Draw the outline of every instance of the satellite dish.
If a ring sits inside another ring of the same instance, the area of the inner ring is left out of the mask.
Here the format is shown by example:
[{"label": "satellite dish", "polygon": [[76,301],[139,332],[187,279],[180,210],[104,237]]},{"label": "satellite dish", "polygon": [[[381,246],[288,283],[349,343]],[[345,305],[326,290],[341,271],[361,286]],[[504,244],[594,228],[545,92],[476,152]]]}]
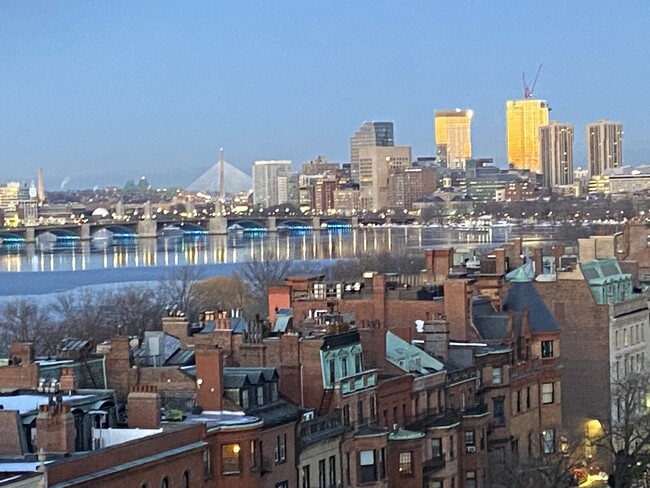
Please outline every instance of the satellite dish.
[{"label": "satellite dish", "polygon": [[415,321],[416,329],[417,332],[419,333],[423,333],[424,331],[424,321],[419,319]]}]

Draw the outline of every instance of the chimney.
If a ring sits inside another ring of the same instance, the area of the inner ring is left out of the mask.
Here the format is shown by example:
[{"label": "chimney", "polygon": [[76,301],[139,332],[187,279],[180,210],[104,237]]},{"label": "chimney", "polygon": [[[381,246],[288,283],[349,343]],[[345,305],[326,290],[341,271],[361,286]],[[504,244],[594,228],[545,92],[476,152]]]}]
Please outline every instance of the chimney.
[{"label": "chimney", "polygon": [[372,276],[373,310],[374,318],[378,320],[380,324],[380,327],[386,327],[385,321],[386,299],[386,292],[385,275],[377,273]]},{"label": "chimney", "polygon": [[556,244],[558,245],[553,246],[554,261],[555,265],[555,270],[556,270],[560,269],[560,265],[561,259],[565,252],[565,246],[561,244]]},{"label": "chimney", "polygon": [[495,256],[496,270],[496,275],[505,275],[508,271],[506,263],[506,253],[504,248],[497,248],[491,253]]},{"label": "chimney", "polygon": [[11,365],[17,365],[26,366],[34,362],[34,350],[32,342],[15,342],[11,344],[10,351],[10,357]]},{"label": "chimney", "polygon": [[535,278],[543,273],[543,249],[540,247],[535,247],[533,250],[533,257],[535,272]]},{"label": "chimney", "polygon": [[127,402],[128,424],[128,428],[156,429],[160,427],[161,419],[160,408],[161,410],[161,401],[156,386],[150,385],[138,385],[133,387],[128,396]]},{"label": "chimney", "polygon": [[196,376],[197,390],[197,400],[198,406],[204,410],[213,411],[219,411],[222,409],[223,385],[223,350],[217,346],[203,345],[197,345],[195,349]]},{"label": "chimney", "polygon": [[36,420],[36,442],[37,450],[42,450],[47,453],[62,453],[66,454],[74,452],[75,446],[75,424],[74,417],[70,411],[70,407],[57,399],[56,401],[46,405],[40,405],[38,414]]},{"label": "chimney", "polygon": [[424,350],[430,355],[443,362],[447,360],[448,356],[449,340],[450,329],[449,324],[446,320],[434,320],[432,321],[425,322],[424,327],[425,339]]},{"label": "chimney", "polygon": [[78,378],[75,373],[73,367],[63,367],[61,371],[60,380],[60,390],[66,392],[71,395],[79,387],[78,382]]},{"label": "chimney", "polygon": [[129,392],[129,376],[132,364],[132,359],[129,338],[125,336],[114,336],[111,340],[110,349],[105,359],[108,388],[116,391],[118,397],[121,401],[125,400]]},{"label": "chimney", "polygon": [[183,316],[168,315],[162,318],[162,328],[164,332],[179,339],[181,343],[179,347],[187,349],[189,320]]}]

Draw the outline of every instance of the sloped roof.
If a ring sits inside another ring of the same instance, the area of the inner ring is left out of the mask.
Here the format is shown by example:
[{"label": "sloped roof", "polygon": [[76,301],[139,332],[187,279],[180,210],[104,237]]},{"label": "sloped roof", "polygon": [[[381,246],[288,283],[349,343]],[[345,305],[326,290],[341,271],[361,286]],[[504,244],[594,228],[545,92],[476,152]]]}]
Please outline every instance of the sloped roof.
[{"label": "sloped roof", "polygon": [[531,329],[532,332],[549,332],[558,331],[560,327],[557,323],[554,317],[537,292],[534,285],[531,281],[523,282],[516,281],[512,283],[507,296],[503,303],[503,310],[514,312],[515,318],[515,326],[518,331],[521,324],[521,318],[525,310],[527,310]]},{"label": "sloped roof", "polygon": [[444,365],[439,361],[417,347],[405,341],[393,333],[389,331],[386,334],[386,359],[390,362],[406,372],[412,372],[421,375],[425,375],[435,373],[444,369]]},{"label": "sloped roof", "polygon": [[508,313],[497,311],[492,306],[490,297],[481,296],[472,298],[472,321],[479,333],[482,339],[487,340],[497,340],[501,339],[505,336],[507,329]]}]

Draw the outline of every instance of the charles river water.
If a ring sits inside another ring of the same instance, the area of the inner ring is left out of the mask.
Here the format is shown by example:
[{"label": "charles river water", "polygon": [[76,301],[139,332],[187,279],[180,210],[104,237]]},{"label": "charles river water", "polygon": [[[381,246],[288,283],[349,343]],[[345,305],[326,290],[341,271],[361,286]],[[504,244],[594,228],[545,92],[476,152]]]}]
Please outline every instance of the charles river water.
[{"label": "charles river water", "polygon": [[615,232],[615,226],[558,225],[544,224],[539,225],[501,227],[488,230],[464,230],[448,227],[394,226],[390,227],[367,227],[353,230],[348,228],[313,231],[287,231],[275,233],[232,233],[226,236],[210,236],[203,234],[164,235],[155,239],[139,239],[132,237],[97,237],[90,241],[68,240],[33,244],[7,243],[0,245],[0,297],[35,295],[50,295],[85,286],[138,282],[154,282],[171,275],[176,266],[197,266],[204,277],[236,273],[241,264],[251,260],[305,260],[324,268],[334,260],[347,259],[374,253],[415,253],[423,249],[439,247],[453,247],[463,256],[471,257],[473,253],[489,249],[517,237],[523,237],[526,243],[543,245],[549,247],[556,243],[574,245],[578,237]]}]

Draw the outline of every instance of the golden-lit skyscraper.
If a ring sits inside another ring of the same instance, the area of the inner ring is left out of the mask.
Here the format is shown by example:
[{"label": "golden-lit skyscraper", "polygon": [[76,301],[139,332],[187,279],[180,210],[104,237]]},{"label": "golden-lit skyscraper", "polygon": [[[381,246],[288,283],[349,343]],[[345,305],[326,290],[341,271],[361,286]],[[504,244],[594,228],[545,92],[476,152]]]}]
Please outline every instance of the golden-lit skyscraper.
[{"label": "golden-lit skyscraper", "polygon": [[549,109],[546,101],[540,100],[526,99],[524,100],[507,101],[506,107],[507,137],[507,150],[509,163],[518,169],[528,169],[537,173],[542,173],[542,168],[540,152],[539,128],[549,124]]},{"label": "golden-lit skyscraper", "polygon": [[462,110],[458,108],[454,110],[437,110],[435,113],[435,138],[438,161],[444,166],[451,168],[464,168],[466,160],[471,159],[472,152],[471,139],[471,122],[473,114],[472,110]]}]

